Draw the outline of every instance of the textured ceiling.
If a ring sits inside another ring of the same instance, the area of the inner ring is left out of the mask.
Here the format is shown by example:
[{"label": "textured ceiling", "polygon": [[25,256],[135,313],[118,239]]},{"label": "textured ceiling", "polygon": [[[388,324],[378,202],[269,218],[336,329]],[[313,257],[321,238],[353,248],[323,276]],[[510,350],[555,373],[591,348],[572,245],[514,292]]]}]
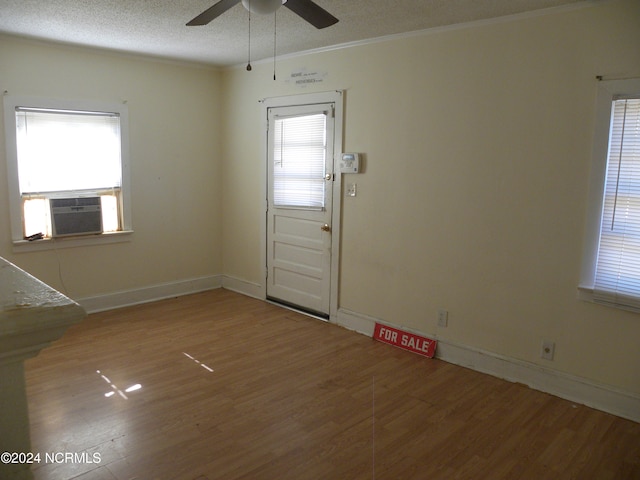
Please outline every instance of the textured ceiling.
[{"label": "textured ceiling", "polygon": [[[79,45],[88,46],[221,66],[228,66],[246,63],[248,54],[248,13],[239,3],[207,26],[195,27],[184,26],[188,21],[214,4],[217,0],[174,1],[170,0],[0,0],[0,32],[8,34]],[[341,20],[335,25],[319,31],[286,8],[280,8],[277,14],[277,54],[284,55],[390,35],[487,19],[569,5],[578,5],[594,0],[316,0],[317,4]],[[274,16],[251,15],[251,57],[253,61],[272,57],[274,52]]]}]

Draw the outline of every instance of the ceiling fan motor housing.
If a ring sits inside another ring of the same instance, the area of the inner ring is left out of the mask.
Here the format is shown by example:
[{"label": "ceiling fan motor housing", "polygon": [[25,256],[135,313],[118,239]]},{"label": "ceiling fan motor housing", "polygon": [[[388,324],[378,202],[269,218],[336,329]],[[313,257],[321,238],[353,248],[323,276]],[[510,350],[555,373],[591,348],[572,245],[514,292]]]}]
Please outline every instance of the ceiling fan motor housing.
[{"label": "ceiling fan motor housing", "polygon": [[273,13],[284,3],[283,0],[242,0],[243,6],[252,13],[257,14],[269,14]]}]

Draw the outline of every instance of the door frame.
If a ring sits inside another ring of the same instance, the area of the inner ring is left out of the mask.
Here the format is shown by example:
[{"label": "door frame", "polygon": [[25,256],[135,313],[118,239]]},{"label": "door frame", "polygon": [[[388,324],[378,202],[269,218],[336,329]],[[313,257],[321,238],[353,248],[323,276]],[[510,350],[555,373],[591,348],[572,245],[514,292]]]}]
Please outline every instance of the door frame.
[{"label": "door frame", "polygon": [[334,174],[332,193],[332,216],[330,295],[330,302],[329,321],[334,323],[337,321],[339,285],[340,248],[341,229],[342,177],[338,168],[339,164],[338,160],[343,151],[343,129],[344,91],[340,90],[333,91],[265,98],[261,102],[261,180],[262,187],[261,198],[263,217],[261,224],[261,266],[263,270],[263,276],[261,280],[261,296],[265,301],[267,297],[267,230],[268,174],[267,168],[268,156],[268,110],[271,108],[330,103],[334,104],[334,154],[333,158]]}]

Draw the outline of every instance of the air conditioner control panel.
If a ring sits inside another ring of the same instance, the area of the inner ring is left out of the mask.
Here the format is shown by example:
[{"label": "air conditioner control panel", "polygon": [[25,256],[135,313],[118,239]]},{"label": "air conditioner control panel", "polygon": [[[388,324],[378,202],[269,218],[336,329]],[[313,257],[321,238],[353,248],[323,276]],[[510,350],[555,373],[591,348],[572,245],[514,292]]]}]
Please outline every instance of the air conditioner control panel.
[{"label": "air conditioner control panel", "polygon": [[360,153],[342,153],[340,159],[340,173],[359,173],[360,169]]}]

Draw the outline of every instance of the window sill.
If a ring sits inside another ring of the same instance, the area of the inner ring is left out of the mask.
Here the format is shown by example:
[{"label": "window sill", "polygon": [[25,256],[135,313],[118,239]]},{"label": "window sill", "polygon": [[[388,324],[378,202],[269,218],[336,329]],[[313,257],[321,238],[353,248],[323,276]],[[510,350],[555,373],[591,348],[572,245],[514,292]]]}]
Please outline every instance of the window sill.
[{"label": "window sill", "polygon": [[131,241],[133,232],[131,229],[126,231],[110,232],[96,235],[78,236],[74,237],[48,238],[33,241],[21,240],[13,241],[13,253],[19,253],[37,251],[50,250],[62,248],[68,248],[109,244],[125,242]]},{"label": "window sill", "polygon": [[609,302],[601,299],[596,298],[593,287],[579,286],[577,295],[579,300],[585,301],[599,305],[610,307],[629,312],[640,313],[640,308],[622,303]]},{"label": "window sill", "polygon": [[581,284],[578,288],[577,296],[579,300],[595,303],[596,303],[593,296],[593,287],[581,286]]}]

